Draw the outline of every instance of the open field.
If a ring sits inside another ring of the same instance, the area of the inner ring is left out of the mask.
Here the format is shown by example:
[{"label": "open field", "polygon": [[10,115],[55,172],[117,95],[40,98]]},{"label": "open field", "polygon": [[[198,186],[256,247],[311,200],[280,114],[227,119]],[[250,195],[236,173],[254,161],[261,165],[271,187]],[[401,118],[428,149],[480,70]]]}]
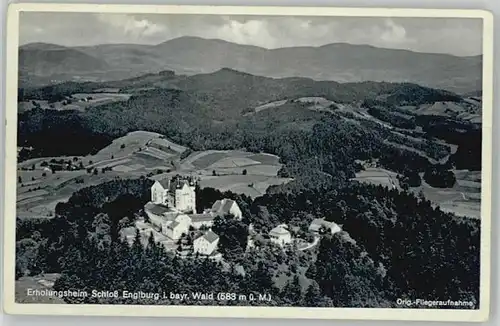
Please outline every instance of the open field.
[{"label": "open field", "polygon": [[49,103],[45,100],[37,100],[21,102],[19,104],[19,111],[22,112],[33,109],[36,105],[43,109],[64,110],[84,110],[89,107],[94,107],[110,103],[122,101],[126,101],[130,98],[131,94],[117,93],[77,93],[72,95],[69,101],[65,100],[52,103]]},{"label": "open field", "polygon": [[399,182],[397,179],[397,174],[391,171],[385,169],[379,168],[368,168],[356,174],[356,176],[353,180],[370,183],[372,184],[379,185],[386,187],[391,187],[395,186],[400,189]]},{"label": "open field", "polygon": [[185,151],[187,148],[178,144],[174,143],[167,139],[163,138],[154,138],[147,144],[152,147],[157,148],[162,151],[171,153],[175,153],[179,154]]},{"label": "open field", "polygon": [[158,149],[153,147],[149,147],[139,153],[143,155],[143,156],[147,156],[161,160],[168,160],[175,156],[175,154],[172,154]]},{"label": "open field", "polygon": [[209,187],[225,191],[230,191],[237,193],[245,194],[251,197],[257,197],[265,194],[269,186],[282,184],[290,181],[291,179],[277,177],[278,172],[282,166],[279,162],[279,157],[270,154],[262,153],[257,154],[243,151],[231,150],[233,151],[221,151],[209,150],[211,151],[197,152],[193,153],[182,162],[180,171],[197,175],[201,178],[200,187]]},{"label": "open field", "polygon": [[[239,167],[212,167],[218,175],[230,175],[237,174],[235,175],[242,174],[242,170],[246,170],[248,175],[259,175],[272,176],[276,176],[278,172],[281,168],[281,165],[267,165],[261,164],[263,165],[255,165]],[[208,171],[206,172],[213,173]]]},{"label": "open field", "polygon": [[315,111],[326,111],[330,112],[332,111],[331,107],[334,102],[322,97],[303,97],[299,98],[290,100],[282,100],[270,102],[259,106],[254,108],[253,112],[247,113],[246,115],[257,113],[264,110],[274,109],[282,106],[288,103],[301,103],[305,105],[309,105],[307,109]]},{"label": "open field", "polygon": [[193,153],[182,162],[182,168],[186,170],[199,169],[211,169],[224,168],[245,167],[264,164],[269,165],[280,165],[279,158],[274,155],[263,153],[258,154],[242,151],[232,150],[224,151],[208,150],[210,151],[197,152]]},{"label": "open field", "polygon": [[127,135],[114,140],[111,144],[100,151],[95,155],[88,157],[89,160],[93,160],[93,162],[98,162],[111,159],[112,157],[117,158],[124,157],[133,154],[146,147],[146,144],[153,139],[161,137],[161,135],[157,133],[142,131],[136,131],[127,134]]},{"label": "open field", "polygon": [[226,175],[222,176],[217,176],[213,177],[209,176],[200,178],[200,187],[205,188],[207,187],[217,189],[221,191],[229,191],[246,195],[255,198],[264,195],[270,186],[283,184],[292,180],[288,178],[271,177],[264,175]]},{"label": "open field", "polygon": [[468,120],[474,123],[481,123],[481,117],[480,106],[476,103],[470,101],[465,103],[445,102],[438,102],[431,104],[422,105],[415,111],[419,114],[424,115],[436,115],[454,117],[458,118],[462,120]]},{"label": "open field", "polygon": [[[429,185],[422,179],[422,186],[409,189],[417,196],[421,191],[424,194],[425,198],[437,205],[444,211],[453,213],[460,216],[465,216],[475,218],[480,218],[481,181],[480,180],[481,176],[480,172],[460,170],[454,171],[457,181],[453,188],[434,188]],[[399,184],[396,173],[380,168],[369,168],[364,171],[359,172],[353,180],[390,187],[394,184],[399,189]]]},{"label": "open field", "polygon": [[254,109],[255,112],[259,112],[263,110],[274,108],[284,105],[286,102],[287,104],[287,100],[279,100],[281,101],[276,101],[272,102],[259,106]]},{"label": "open field", "polygon": [[[112,180],[116,177],[134,177],[109,171],[104,174],[100,172],[96,175],[92,173],[88,173],[84,170],[79,170],[75,171],[59,171],[54,174],[49,174],[45,177],[39,176],[35,185],[18,184],[17,191],[17,217],[44,218],[53,217],[56,204],[65,201],[76,191],[82,188]],[[17,171],[20,176],[27,172],[31,175],[40,171]]]}]

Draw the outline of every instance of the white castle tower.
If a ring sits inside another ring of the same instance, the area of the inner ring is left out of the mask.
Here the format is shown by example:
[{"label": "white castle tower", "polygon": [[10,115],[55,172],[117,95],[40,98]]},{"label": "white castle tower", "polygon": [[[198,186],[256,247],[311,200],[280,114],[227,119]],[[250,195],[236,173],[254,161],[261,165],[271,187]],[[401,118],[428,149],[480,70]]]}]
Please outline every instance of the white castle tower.
[{"label": "white castle tower", "polygon": [[152,187],[151,192],[151,201],[156,204],[163,205],[183,213],[196,213],[196,195],[195,190],[197,181],[191,177],[186,178],[184,177],[177,176],[171,179],[161,180],[157,180]]}]

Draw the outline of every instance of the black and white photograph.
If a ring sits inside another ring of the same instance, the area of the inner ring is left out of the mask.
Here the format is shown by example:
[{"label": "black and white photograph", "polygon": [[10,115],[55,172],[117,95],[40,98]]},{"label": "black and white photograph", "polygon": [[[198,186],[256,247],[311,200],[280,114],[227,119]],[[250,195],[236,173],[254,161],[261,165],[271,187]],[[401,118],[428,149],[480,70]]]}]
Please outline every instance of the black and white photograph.
[{"label": "black and white photograph", "polygon": [[5,267],[16,312],[26,309],[78,311],[79,306],[132,306],[143,315],[142,307],[168,307],[312,308],[303,314],[314,317],[332,310],[341,318],[343,308],[356,308],[365,313],[373,309],[416,313],[478,316],[488,312],[489,239],[490,202],[491,136],[491,86],[485,75],[487,16],[484,12],[422,16],[349,14],[318,8],[315,15],[275,11],[205,11],[143,10],[77,10],[20,10],[16,12],[15,49],[11,49],[10,104],[10,143],[6,211],[15,206],[6,219],[5,249],[13,253]]}]

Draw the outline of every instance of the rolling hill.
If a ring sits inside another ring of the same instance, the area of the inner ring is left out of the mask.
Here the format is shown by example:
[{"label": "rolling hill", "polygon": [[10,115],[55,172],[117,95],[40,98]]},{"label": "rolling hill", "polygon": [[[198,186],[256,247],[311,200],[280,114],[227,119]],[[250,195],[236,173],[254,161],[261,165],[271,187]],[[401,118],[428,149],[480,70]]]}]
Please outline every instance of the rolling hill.
[{"label": "rolling hill", "polygon": [[[245,110],[274,101],[312,96],[323,97],[338,103],[350,103],[369,100],[376,100],[389,105],[416,105],[434,103],[438,101],[463,102],[463,97],[451,92],[408,83],[367,82],[351,83],[340,83],[333,81],[318,81],[308,78],[297,77],[281,78],[271,78],[254,75],[228,68],[223,68],[215,72],[189,76],[183,75],[176,75],[171,71],[164,71],[157,74],[150,74],[125,80],[104,82],[87,82],[83,83],[69,82],[37,88],[29,88],[20,90],[19,101],[40,100],[54,101],[78,93],[98,92],[103,89],[114,89],[121,93],[132,94],[131,102],[138,102],[133,105],[154,105],[146,102],[155,102],[159,105],[158,98],[166,96],[170,98],[166,103],[175,102],[175,106],[186,105],[186,109],[179,114],[194,112],[198,107],[203,106],[197,114],[203,114],[210,111],[211,119],[225,119],[240,115]],[[173,109],[174,105],[163,108],[165,110]]]},{"label": "rolling hill", "polygon": [[[82,155],[99,149],[111,140],[135,130],[146,130],[163,134],[178,143],[196,150],[245,148],[255,151],[263,150],[286,158],[287,154],[274,147],[273,142],[284,135],[291,136],[295,133],[309,133],[326,118],[337,120],[346,130],[358,126],[367,131],[376,131],[384,143],[405,145],[409,142],[407,136],[421,138],[423,132],[456,144],[465,141],[465,135],[455,134],[455,130],[471,130],[476,134],[480,127],[480,104],[450,92],[411,84],[369,82],[355,83],[339,83],[331,81],[316,81],[306,78],[287,78],[279,79],[257,76],[226,68],[216,72],[191,76],[177,76],[169,71],[116,82],[86,83],[70,82],[22,92],[24,101],[57,99],[77,93],[91,94],[105,88],[114,88],[119,92],[125,91],[130,96],[129,100],[88,107],[82,113],[69,110],[31,109],[19,115],[19,146],[34,148],[30,153],[22,152],[26,157],[69,155]],[[441,159],[442,146],[437,145],[429,147],[415,143],[415,151],[426,150],[431,158]],[[277,101],[281,104],[266,110],[255,109]],[[466,157],[471,155],[465,147],[457,153]],[[56,139],[69,140],[63,144]],[[472,144],[471,137],[466,141]]]},{"label": "rolling hill", "polygon": [[38,85],[47,84],[48,80],[39,78],[49,76],[54,80],[75,80],[75,74],[78,80],[104,81],[124,79],[165,70],[172,70],[179,74],[189,75],[211,73],[226,67],[251,74],[277,78],[288,77],[306,77],[317,80],[328,80],[344,82],[381,81],[414,83],[434,88],[444,89],[459,93],[475,92],[481,90],[482,70],[482,56],[460,57],[442,54],[419,53],[403,50],[386,49],[363,45],[354,45],[343,43],[330,44],[318,47],[295,47],[275,49],[269,49],[232,43],[220,40],[205,39],[194,37],[181,37],[157,45],[111,44],[84,47],[68,48],[52,45],[30,44],[20,47],[21,69],[21,85],[26,85],[30,81],[36,81]]},{"label": "rolling hill", "polygon": [[30,78],[38,79],[38,82],[56,81],[63,81],[67,79],[67,76],[72,76],[73,79],[78,79],[79,74],[83,76],[104,71],[110,69],[106,61],[72,48],[52,44],[40,43],[33,43],[21,47],[19,53],[19,64],[21,81],[30,82]]}]

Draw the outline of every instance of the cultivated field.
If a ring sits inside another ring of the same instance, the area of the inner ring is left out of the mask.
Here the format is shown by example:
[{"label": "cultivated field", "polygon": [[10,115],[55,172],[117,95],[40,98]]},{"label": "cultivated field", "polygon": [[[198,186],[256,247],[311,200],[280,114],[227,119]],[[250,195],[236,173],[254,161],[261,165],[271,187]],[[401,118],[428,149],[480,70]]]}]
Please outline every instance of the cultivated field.
[{"label": "cultivated field", "polygon": [[356,176],[353,180],[379,185],[386,187],[396,187],[400,190],[399,182],[397,179],[397,173],[385,169],[379,168],[368,168],[360,172],[356,173]]},{"label": "cultivated field", "polygon": [[412,191],[422,191],[427,199],[439,205],[443,211],[451,212],[457,215],[477,218],[481,217],[480,207],[481,205],[481,173],[462,170],[454,171],[457,181],[454,187],[450,189],[443,189],[433,188],[424,182],[421,187],[416,188]]},{"label": "cultivated field", "polygon": [[[76,191],[82,188],[108,181],[117,177],[124,178],[134,178],[147,175],[154,171],[172,169],[171,162],[161,158],[140,154],[149,149],[148,144],[151,140],[159,139],[160,134],[138,131],[117,139],[111,144],[94,155],[83,157],[53,157],[32,159],[18,164],[17,206],[18,216],[23,217],[49,218],[54,216],[54,209],[58,202],[65,201]],[[77,169],[52,172],[47,165],[53,160],[72,161]],[[176,149],[181,149],[184,147],[172,146]],[[154,150],[163,153],[155,148]],[[167,157],[172,158],[172,154]]]},{"label": "cultivated field", "polygon": [[[57,204],[68,199],[76,191],[82,188],[119,178],[136,178],[144,176],[156,179],[171,177],[176,174],[200,176],[202,187],[211,187],[224,191],[229,190],[255,197],[264,194],[269,186],[282,184],[291,180],[276,177],[281,165],[277,156],[264,153],[256,154],[243,151],[213,151],[195,152],[182,161],[179,156],[187,149],[164,138],[160,134],[142,131],[135,131],[115,140],[111,144],[94,155],[82,157],[53,157],[32,159],[18,164],[17,209],[19,217],[40,218],[52,218]],[[52,172],[49,166],[55,161],[71,162],[72,169]]]},{"label": "cultivated field", "polygon": [[53,174],[50,172],[41,172],[44,170],[36,170],[34,171],[18,171],[18,175],[22,179],[35,178],[35,180],[25,183],[18,183],[17,188],[17,213],[18,217],[41,218],[50,218],[54,217],[55,206],[60,202],[66,201],[73,193],[79,189],[111,180],[120,175],[112,171],[97,174],[89,173],[85,170],[67,171],[58,171]]},{"label": "cultivated field", "polygon": [[195,152],[181,162],[181,170],[186,173],[191,172],[201,178],[200,186],[214,188],[223,191],[230,191],[245,194],[251,197],[257,197],[263,195],[270,186],[282,184],[290,181],[291,179],[277,177],[278,172],[282,166],[279,162],[279,157],[265,153],[261,153],[257,154],[243,151],[213,151]]},{"label": "cultivated field", "polygon": [[130,98],[131,94],[119,93],[78,93],[71,95],[70,99],[52,103],[48,103],[48,101],[38,100],[19,102],[19,111],[22,112],[33,109],[37,106],[41,107],[43,109],[66,110],[84,110],[89,107],[94,107],[115,102],[126,101]]},{"label": "cultivated field", "polygon": [[[474,172],[463,170],[454,171],[457,181],[453,188],[433,188],[424,181],[420,187],[411,188],[410,191],[417,195],[421,192],[424,194],[425,198],[437,205],[444,211],[453,213],[457,215],[475,218],[480,218],[481,182],[481,176],[480,172]],[[380,168],[369,168],[364,171],[359,172],[353,180],[389,187],[393,187],[394,184],[397,189],[401,189],[400,188],[396,173]]]}]

